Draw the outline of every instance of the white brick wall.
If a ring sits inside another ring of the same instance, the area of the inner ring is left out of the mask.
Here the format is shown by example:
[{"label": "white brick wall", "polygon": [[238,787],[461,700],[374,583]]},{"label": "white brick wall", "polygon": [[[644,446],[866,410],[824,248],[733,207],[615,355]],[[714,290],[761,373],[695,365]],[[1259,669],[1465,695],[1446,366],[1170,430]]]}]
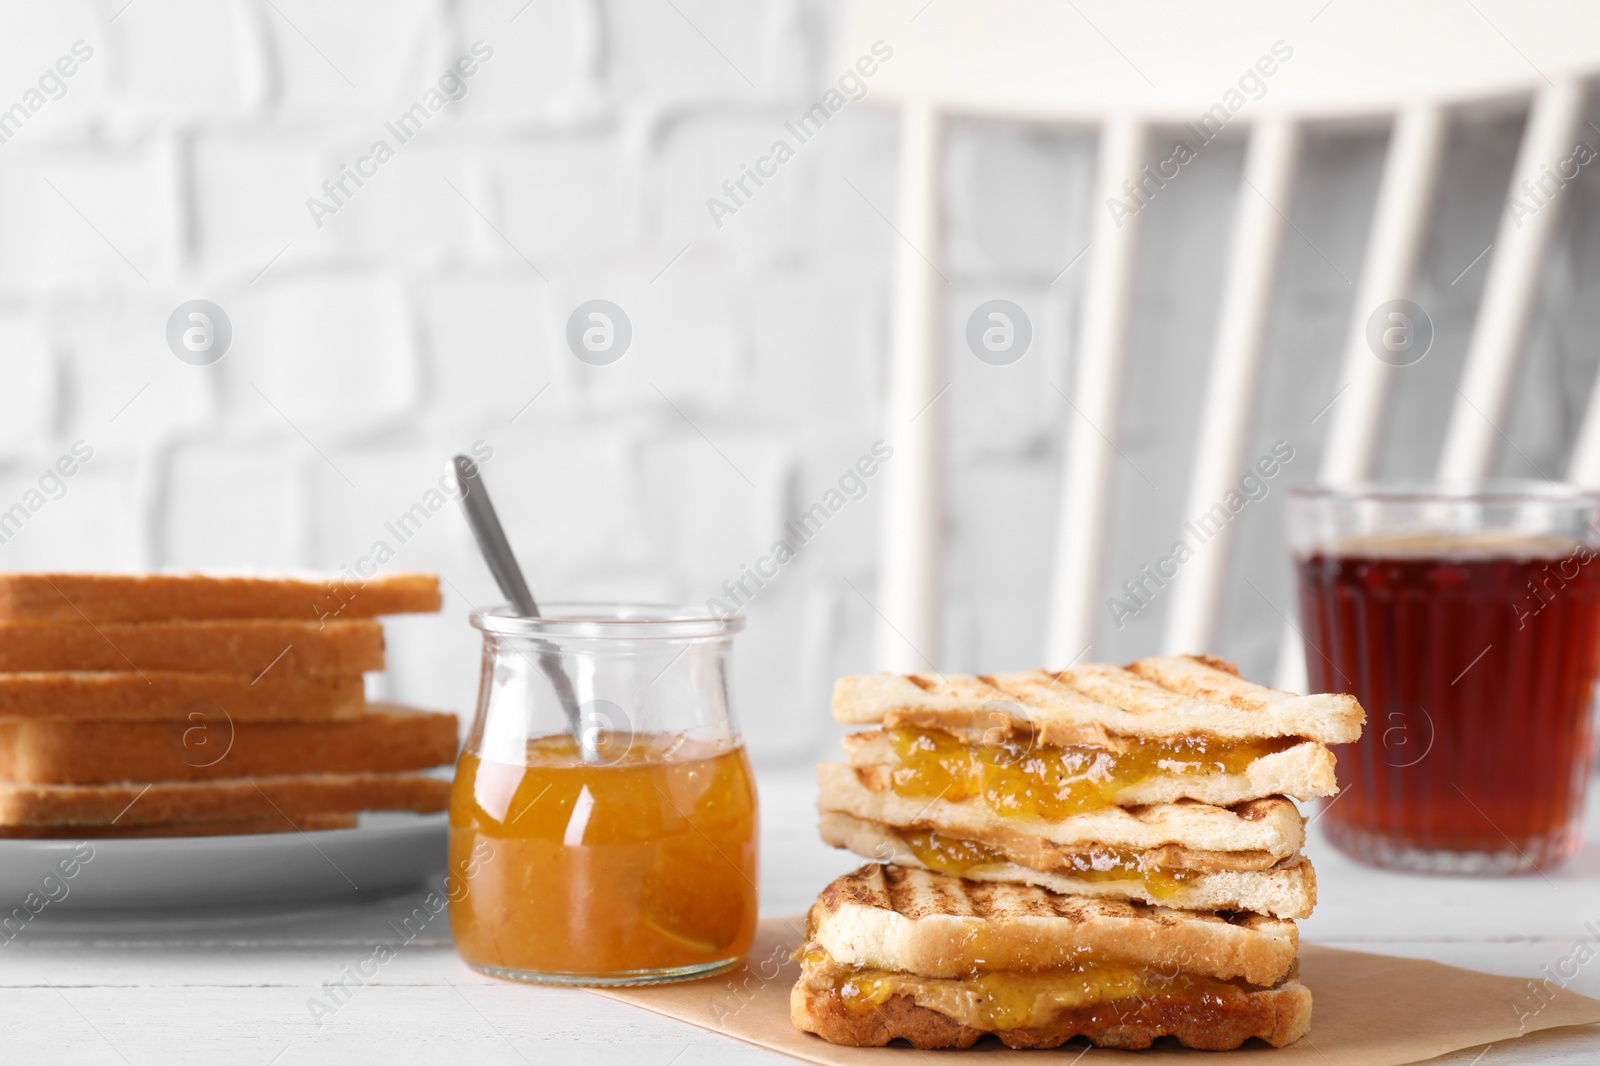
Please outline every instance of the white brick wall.
[{"label": "white brick wall", "polygon": [[[95,54],[0,153],[0,502],[10,503],[75,439],[92,443],[95,459],[0,552],[0,567],[339,566],[352,561],[441,474],[447,455],[481,439],[496,448],[485,474],[541,596],[703,600],[734,576],[880,436],[892,257],[897,121],[868,100],[840,115],[719,229],[704,201],[770,145],[830,76],[832,6],[819,0],[423,0],[321,4],[306,0],[141,0],[110,21],[120,4],[9,5],[0,17],[0,107],[8,106],[80,38]],[[1081,131],[960,120],[952,125],[944,164],[946,419],[950,446],[948,667],[991,670],[1038,663],[1068,404],[1085,262],[1060,273],[1088,240],[1095,142]],[[1148,210],[1122,447],[1133,467],[1120,467],[1107,593],[1166,545],[1179,521],[1242,153],[1226,142],[1208,149]],[[1328,421],[1309,423],[1331,395],[1384,140],[1356,130],[1311,137],[1282,278],[1256,442],[1290,438],[1299,454],[1271,497],[1242,516],[1236,559],[1277,608],[1292,609],[1281,511],[1286,484],[1313,476]],[[834,675],[872,667],[873,610],[845,581],[874,594],[878,484],[822,532],[753,603],[736,673],[746,730],[759,760],[811,760],[830,741],[826,696]],[[1398,476],[1431,470],[1485,270],[1455,277],[1491,238],[1521,118],[1465,117],[1454,132],[1422,294],[1439,330],[1433,355],[1402,373],[1382,469]],[[1596,366],[1596,176],[1587,167],[1575,192],[1509,431],[1508,473],[1560,472]],[[436,516],[390,565],[440,570],[448,583],[445,615],[391,622],[392,668],[374,692],[464,710],[474,697],[477,645],[464,612],[497,597],[454,510]],[[451,102],[317,228],[305,206],[480,38],[495,49]],[[979,364],[961,338],[972,307],[997,296],[1022,304],[1034,322],[1034,349],[1012,367]],[[164,345],[166,316],[193,297],[219,302],[235,325],[233,350],[212,368],[180,364]],[[623,305],[635,329],[629,354],[605,368],[579,363],[563,340],[568,314],[594,297]],[[1281,624],[1275,609],[1236,578],[1218,651],[1268,673]],[[1155,646],[1164,602],[1121,631],[1106,631],[1096,656],[1126,659]]]}]

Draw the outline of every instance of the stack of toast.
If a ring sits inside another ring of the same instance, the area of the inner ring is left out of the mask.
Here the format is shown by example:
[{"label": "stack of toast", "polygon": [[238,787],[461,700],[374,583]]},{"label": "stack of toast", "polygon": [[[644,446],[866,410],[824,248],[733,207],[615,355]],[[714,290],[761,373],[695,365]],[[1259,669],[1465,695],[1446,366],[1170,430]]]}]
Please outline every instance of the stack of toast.
[{"label": "stack of toast", "polygon": [[1297,981],[1297,926],[1316,903],[1315,871],[1301,852],[1305,824],[1293,801],[1337,794],[1331,745],[1355,741],[1366,715],[1348,695],[1299,696],[1244,681],[1231,664],[1207,657],[1162,656],[1133,663],[984,676],[876,675],[841,679],[832,698],[837,721],[871,728],[845,736],[846,762],[819,766],[821,833],[826,842],[878,860],[829,884],[812,909],[791,1006],[794,1024],[838,1044],[878,1047],[900,1037],[920,1048],[968,1046],[990,1032],[1012,1047],[1053,1047],[1079,1035],[1100,1046],[1140,1048],[1165,1035],[1195,1049],[1230,1049],[1255,1036],[1276,1047],[1298,1040],[1310,1028],[1311,994]]},{"label": "stack of toast", "polygon": [[196,836],[354,827],[359,812],[379,810],[440,811],[448,804],[449,781],[422,772],[454,759],[458,734],[457,716],[365,701],[363,673],[384,667],[384,636],[376,615],[439,610],[440,594],[434,575],[399,574],[358,581],[216,576],[0,573],[0,837]]}]

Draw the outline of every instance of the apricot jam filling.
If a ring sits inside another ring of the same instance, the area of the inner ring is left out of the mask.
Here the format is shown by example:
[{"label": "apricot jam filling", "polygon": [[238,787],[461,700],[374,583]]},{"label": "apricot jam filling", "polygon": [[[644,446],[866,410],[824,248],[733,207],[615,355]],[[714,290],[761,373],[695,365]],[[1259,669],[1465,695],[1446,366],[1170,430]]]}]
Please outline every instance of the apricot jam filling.
[{"label": "apricot jam filling", "polygon": [[982,973],[958,979],[927,978],[885,970],[840,970],[833,975],[831,986],[849,1011],[860,1014],[874,1010],[896,995],[908,995],[917,1003],[972,1027],[988,1031],[1047,1025],[1058,1012],[1123,1000],[1174,997],[1186,999],[1204,998],[1215,1004],[1259,989],[1241,980],[1225,980],[1182,972],[1166,973],[1139,967],[1093,966],[1082,969]]},{"label": "apricot jam filling", "polygon": [[1287,750],[1300,741],[1294,737],[1233,741],[1201,733],[1150,740],[1128,737],[1121,748],[1031,745],[1027,738],[1015,738],[996,744],[970,745],[941,731],[902,726],[886,730],[898,760],[890,774],[890,787],[902,797],[959,801],[981,798],[994,813],[1007,817],[1055,820],[1116,804],[1120,792],[1156,775],[1240,774],[1259,758]]},{"label": "apricot jam filling", "polygon": [[[1200,876],[1199,872],[1175,868],[1163,868],[1150,861],[1145,853],[1137,850],[1094,845],[1087,849],[1063,854],[1059,863],[1046,872],[1061,872],[1091,882],[1142,880],[1149,894],[1156,899],[1172,898],[1185,884]],[[976,867],[1014,861],[1004,850],[985,843],[946,835],[930,830],[899,829],[895,832],[925,866],[941,872],[959,876]]]}]

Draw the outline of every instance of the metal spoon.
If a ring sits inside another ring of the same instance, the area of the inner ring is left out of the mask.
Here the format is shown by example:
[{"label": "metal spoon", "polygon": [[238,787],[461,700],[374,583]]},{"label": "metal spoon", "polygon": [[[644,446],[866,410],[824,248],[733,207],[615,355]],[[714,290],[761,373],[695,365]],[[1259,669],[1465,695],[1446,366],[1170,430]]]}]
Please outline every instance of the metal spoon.
[{"label": "metal spoon", "polygon": [[[537,604],[528,586],[474,462],[465,455],[455,455],[452,464],[461,493],[461,500],[476,541],[497,584],[520,617],[541,618]],[[597,760],[596,739],[583,729],[580,711],[573,687],[557,655],[551,652],[539,652],[538,659],[540,668],[550,681],[565,712],[569,731],[577,742],[583,759],[591,762]]]}]

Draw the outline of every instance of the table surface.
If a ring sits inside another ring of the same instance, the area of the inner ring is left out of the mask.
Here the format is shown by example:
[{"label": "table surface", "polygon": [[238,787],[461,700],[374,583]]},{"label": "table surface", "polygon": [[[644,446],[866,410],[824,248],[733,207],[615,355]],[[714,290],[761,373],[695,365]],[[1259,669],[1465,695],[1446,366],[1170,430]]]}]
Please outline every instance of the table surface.
[{"label": "table surface", "polygon": [[[411,913],[425,890],[370,901],[339,901],[287,910],[244,909],[137,915],[46,910],[0,952],[0,1025],[6,1062],[109,1064],[385,1064],[444,1061],[491,1064],[628,1062],[632,1066],[712,1066],[720,1063],[789,1061],[780,1056],[581,991],[522,986],[481,977],[458,962],[447,935],[418,936],[329,1016],[314,1018],[307,1003],[393,936],[387,924]],[[1315,916],[1302,923],[1303,940],[1354,949],[1422,958],[1498,974],[1534,977],[1596,936],[1585,925],[1600,928],[1600,827],[1592,801],[1586,845],[1576,859],[1544,876],[1497,879],[1436,878],[1380,872],[1349,863],[1321,840],[1314,823],[1307,849],[1317,866],[1320,902]],[[827,881],[861,861],[820,844],[814,830],[814,788],[809,770],[762,775],[762,894],[764,915],[799,914]],[[1446,1056],[1436,1062],[1500,1064],[1518,1062],[1592,1063],[1600,1060],[1600,1026],[1537,1035]],[[1600,965],[1588,965],[1568,987],[1600,998]]]}]

